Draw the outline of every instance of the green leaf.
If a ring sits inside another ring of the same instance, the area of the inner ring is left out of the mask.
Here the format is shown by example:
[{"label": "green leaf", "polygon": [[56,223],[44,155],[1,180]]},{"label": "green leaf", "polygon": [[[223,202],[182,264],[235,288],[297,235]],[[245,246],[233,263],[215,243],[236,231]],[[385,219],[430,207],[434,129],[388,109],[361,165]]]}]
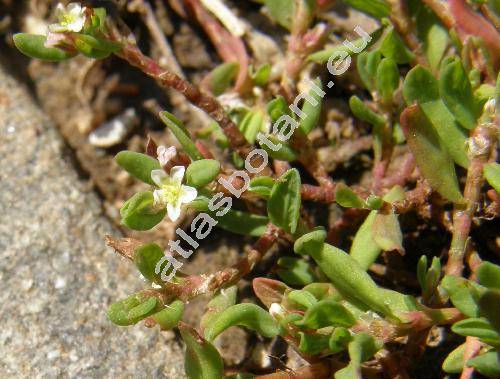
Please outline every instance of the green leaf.
[{"label": "green leaf", "polygon": [[238,234],[259,237],[265,232],[269,220],[267,217],[253,214],[237,210],[230,209],[224,216],[217,217],[214,212],[211,212],[208,207],[209,200],[204,197],[199,197],[190,204],[190,207],[199,211],[205,212],[208,214],[218,222],[217,226],[228,231]]},{"label": "green leaf", "polygon": [[458,374],[462,372],[464,361],[465,344],[462,344],[455,349],[447,356],[442,365],[442,369],[447,373],[454,374]]},{"label": "green leaf", "polygon": [[[308,60],[316,63],[323,64],[327,63],[332,56],[336,56],[342,53],[347,53],[350,57],[357,54],[349,47],[343,44],[341,44],[333,47],[327,48],[309,55]],[[367,49],[377,42],[383,33],[384,28],[377,28],[374,32],[370,34],[371,39],[366,45],[365,49]],[[365,39],[361,37],[351,42],[354,46],[356,50],[358,50],[365,46]]]},{"label": "green leaf", "polygon": [[14,43],[18,50],[29,57],[54,62],[66,60],[75,56],[77,53],[71,53],[58,48],[48,48],[44,46],[46,40],[46,36],[26,33],[18,33],[13,36]]},{"label": "green leaf", "polygon": [[335,189],[335,201],[343,207],[348,208],[364,208],[365,204],[363,200],[359,197],[348,187],[344,183],[339,183]]},{"label": "green leaf", "polygon": [[272,68],[270,64],[266,63],[258,68],[255,72],[251,74],[251,77],[253,81],[254,85],[263,87],[268,83],[271,71],[271,67]]},{"label": "green leaf", "polygon": [[262,129],[264,122],[264,112],[259,110],[254,111],[248,111],[239,125],[239,129],[244,135],[247,141],[252,144],[255,143],[257,135]]},{"label": "green leaf", "polygon": [[280,257],[277,263],[280,268],[277,271],[278,276],[285,282],[290,285],[295,286],[303,286],[312,283],[316,278],[316,277],[308,262],[302,259],[295,258],[291,257]]},{"label": "green leaf", "polygon": [[392,59],[395,63],[400,64],[405,64],[410,62],[416,57],[405,45],[398,33],[393,29],[395,28],[390,28],[383,39],[379,48],[384,57]]},{"label": "green leaf", "polygon": [[388,58],[384,58],[380,63],[377,69],[376,84],[377,90],[384,103],[389,105],[393,103],[394,94],[398,87],[399,86],[400,76],[399,70],[397,65],[392,59]]},{"label": "green leaf", "polygon": [[461,312],[469,317],[479,317],[479,311],[478,302],[480,297],[484,292],[485,289],[476,283],[461,277],[453,276],[445,276],[442,281],[441,284],[444,289],[448,294],[453,305]]},{"label": "green leaf", "polygon": [[217,178],[220,171],[220,164],[218,161],[211,159],[203,159],[196,161],[192,162],[188,167],[186,171],[186,184],[194,187],[199,188],[203,187],[207,185]]},{"label": "green leaf", "polygon": [[498,107],[498,104],[500,104],[500,72],[497,76],[497,78],[495,90],[495,103]]},{"label": "green leaf", "polygon": [[479,338],[486,342],[495,342],[496,344],[500,343],[500,334],[485,320],[481,318],[470,318],[468,319],[462,320],[455,323],[451,328],[454,333],[464,336],[470,336]]},{"label": "green leaf", "polygon": [[406,76],[403,87],[403,95],[408,105],[413,105],[416,101],[423,112],[427,117],[440,138],[441,142],[456,163],[465,168],[468,168],[467,144],[466,146],[468,136],[465,130],[461,128],[440,97],[438,81],[432,75],[428,70],[420,66],[416,66]]},{"label": "green leaf", "polygon": [[359,265],[356,260],[341,250],[323,242],[326,237],[326,232],[322,230],[318,230],[304,235],[297,240],[294,245],[294,250],[299,254],[306,254],[310,255],[336,288],[342,295],[346,299],[362,309],[369,308],[384,315],[391,315],[393,311],[386,305],[386,297],[384,293],[375,283],[371,278]]},{"label": "green leaf", "polygon": [[357,364],[360,364],[372,358],[377,351],[380,350],[381,346],[372,336],[366,333],[356,333],[349,344],[348,349],[351,360]]},{"label": "green leaf", "polygon": [[204,339],[192,328],[185,324],[179,324],[179,330],[186,345],[185,361],[184,364],[186,373],[189,379],[219,379],[223,377],[224,366],[222,358],[215,347],[209,342]]},{"label": "green leaf", "polygon": [[160,325],[161,330],[169,330],[177,326],[182,317],[184,310],[184,303],[179,300],[174,300],[173,302],[165,306],[165,308],[158,312],[152,315],[152,317],[158,325]]},{"label": "green leaf", "polygon": [[231,86],[239,71],[239,62],[227,62],[218,66],[210,72],[208,76],[208,80],[212,93],[217,96],[221,95],[223,92]]},{"label": "green leaf", "polygon": [[302,310],[306,310],[317,302],[316,298],[310,292],[301,290],[292,290],[286,295],[287,303],[287,308],[289,309]]},{"label": "green leaf", "polygon": [[496,331],[500,333],[500,290],[488,290],[479,298],[479,304],[480,314],[486,318]]},{"label": "green leaf", "polygon": [[443,66],[440,72],[440,76],[439,85],[441,97],[448,108],[462,126],[468,129],[475,128],[477,119],[479,115],[480,111],[476,106],[474,99],[471,85],[460,60],[456,59],[455,61],[447,65]]},{"label": "green leaf", "polygon": [[500,193],[500,164],[492,162],[484,166],[483,170],[485,178],[488,182],[495,190],[498,193]]},{"label": "green leaf", "polygon": [[317,333],[311,334],[306,333],[302,332],[298,332],[300,340],[298,348],[300,352],[310,355],[315,355],[319,354],[325,350],[329,347],[329,336],[327,335]]},{"label": "green leaf", "polygon": [[203,331],[205,329],[215,321],[223,311],[236,303],[237,290],[237,286],[232,286],[227,288],[218,290],[213,296],[206,306],[206,310],[200,321],[200,325]]},{"label": "green leaf", "polygon": [[364,102],[355,95],[350,98],[349,103],[351,110],[356,117],[375,126],[383,126],[386,122],[383,117],[379,115],[366,106]]},{"label": "green leaf", "polygon": [[[309,96],[310,96],[318,103],[315,105],[308,101],[304,101],[301,111],[305,114],[305,118],[301,119],[299,126],[302,131],[307,135],[311,132],[313,128],[317,126],[321,115],[323,97],[318,94],[315,90],[311,89],[309,92]],[[318,79],[314,81],[314,85],[322,90],[323,90],[322,81],[318,77]]]},{"label": "green leaf", "polygon": [[372,210],[356,233],[351,246],[350,253],[351,257],[356,260],[362,269],[367,270],[376,260],[382,251],[378,244],[376,244],[373,238],[372,233],[373,225],[377,212]]},{"label": "green leaf", "polygon": [[255,237],[260,237],[266,230],[269,219],[264,216],[256,215],[241,211],[235,210],[230,210],[226,215],[217,218],[218,226],[228,231],[238,234],[247,235]]},{"label": "green leaf", "polygon": [[491,85],[487,84],[481,84],[474,92],[474,98],[475,108],[478,109],[483,109],[486,102],[490,99],[495,98],[495,87]]},{"label": "green leaf", "polygon": [[251,179],[249,187],[247,191],[253,193],[260,195],[266,198],[268,198],[275,183],[274,179],[268,176],[258,176],[260,177],[255,177]]},{"label": "green leaf", "polygon": [[361,364],[371,358],[381,347],[373,337],[365,333],[356,333],[354,336],[348,346],[349,355],[351,359],[351,361],[347,367],[335,373],[335,379],[361,379]]},{"label": "green leaf", "polygon": [[424,293],[426,290],[426,276],[428,264],[427,256],[423,255],[422,255],[419,260],[417,264],[417,279]]},{"label": "green leaf", "polygon": [[362,379],[361,373],[361,369],[360,365],[356,365],[352,362],[351,362],[345,367],[335,372],[334,377],[336,379]]},{"label": "green leaf", "polygon": [[378,212],[373,222],[372,229],[372,235],[373,239],[380,248],[385,251],[391,251],[396,250],[402,254],[404,250],[402,243],[403,238],[397,215],[393,213],[384,214],[384,213]]},{"label": "green leaf", "polygon": [[329,340],[329,348],[334,355],[346,349],[349,343],[352,339],[351,332],[350,334],[349,330],[343,327],[336,327],[332,333]]},{"label": "green leaf", "polygon": [[101,7],[97,8],[93,8],[93,13],[91,19],[92,24],[92,28],[98,29],[100,32],[105,33],[107,32],[106,23],[107,12],[105,8]]},{"label": "green leaf", "polygon": [[290,169],[282,175],[273,187],[267,206],[268,214],[270,219],[275,225],[280,227],[288,233],[292,234],[296,231],[300,215],[301,199],[301,182],[300,175],[297,169]]},{"label": "green leaf", "polygon": [[302,290],[307,291],[314,295],[317,300],[326,300],[326,299],[338,301],[342,299],[340,295],[336,289],[329,283],[313,283],[306,285]]},{"label": "green leaf", "polygon": [[[83,38],[78,38],[83,35],[79,35],[74,41],[74,45],[79,52],[83,55],[89,58],[96,59],[104,59],[108,57],[111,53],[110,52],[94,48]],[[91,38],[93,37],[88,36]]]},{"label": "green leaf", "polygon": [[[377,213],[376,211],[371,211],[355,235],[350,252],[351,257],[354,258],[365,271],[374,263],[382,251],[378,244],[374,240],[372,232],[373,226]],[[391,202],[402,200],[405,196],[403,190],[398,186],[394,186],[383,198],[371,205],[376,205],[382,201]]]},{"label": "green leaf", "polygon": [[500,375],[500,354],[498,350],[493,350],[480,355],[468,360],[467,363],[468,366],[473,367],[481,374],[486,376],[490,378],[498,378]]},{"label": "green leaf", "polygon": [[435,292],[439,282],[441,271],[441,265],[439,257],[433,257],[431,267],[427,270],[427,258],[424,254],[419,260],[417,267],[417,277],[420,285],[422,289],[423,296],[427,298]]},{"label": "green leaf", "polygon": [[133,230],[143,231],[152,229],[155,226],[162,221],[166,214],[166,208],[158,210],[154,206],[154,199],[152,191],[144,191],[135,194],[124,204],[120,210],[121,220],[124,225]]},{"label": "green leaf", "polygon": [[270,156],[274,159],[290,162],[297,161],[297,153],[287,144],[280,141],[276,136],[272,135],[267,135],[266,138],[273,144],[277,146],[281,145],[281,147],[276,151],[272,149],[264,143],[260,144],[261,148],[265,150],[268,154]]},{"label": "green leaf", "polygon": [[401,116],[401,123],[407,139],[409,147],[424,178],[428,180],[432,188],[438,192],[445,198],[453,202],[459,202],[463,200],[459,187],[455,169],[453,162],[427,117],[423,114],[418,106],[414,105],[405,109]]},{"label": "green leaf", "polygon": [[349,328],[355,324],[356,320],[352,313],[339,303],[332,300],[323,300],[318,302],[317,302],[308,308],[302,320],[296,323],[295,325],[304,326],[310,329],[318,329],[330,326],[340,326]]},{"label": "green leaf", "polygon": [[483,262],[479,267],[477,271],[477,276],[480,283],[487,288],[500,290],[500,266],[494,264],[489,262]]},{"label": "green leaf", "polygon": [[291,30],[294,16],[295,12],[295,2],[288,0],[263,0],[267,8],[270,18],[286,29]]},{"label": "green leaf", "polygon": [[87,34],[78,34],[75,41],[81,41],[92,48],[92,49],[107,53],[114,53],[119,51],[122,47],[121,43],[104,39],[95,37]]},{"label": "green leaf", "polygon": [[135,152],[129,151],[122,151],[115,156],[115,160],[117,164],[133,176],[146,183],[152,185],[156,185],[151,178],[151,170],[162,169],[160,163],[155,159],[147,155]]},{"label": "green leaf", "polygon": [[347,4],[356,9],[373,17],[377,19],[381,19],[389,16],[391,8],[389,4],[384,0],[373,0],[369,1],[363,0],[342,0]]},{"label": "green leaf", "polygon": [[267,111],[271,119],[272,123],[275,123],[278,119],[284,115],[287,115],[292,116],[288,105],[285,100],[282,96],[278,96],[267,104]]},{"label": "green leaf", "polygon": [[127,326],[135,324],[145,318],[157,312],[161,309],[161,305],[158,299],[147,295],[142,292],[139,292],[121,301],[113,303],[108,309],[107,316],[115,324],[121,326]]},{"label": "green leaf", "polygon": [[436,72],[442,60],[450,42],[446,28],[441,24],[435,14],[426,7],[422,6],[419,11],[416,17],[416,26],[419,39],[423,42],[423,49],[430,67],[433,72]]},{"label": "green leaf", "polygon": [[377,196],[372,194],[373,195],[369,195],[365,201],[365,207],[372,210],[376,210],[380,209],[383,205],[384,204],[384,200],[381,198]]},{"label": "green leaf", "polygon": [[377,70],[382,58],[382,54],[379,50],[375,50],[371,52],[364,52],[360,53],[357,59],[357,69],[361,79],[366,88],[370,91],[374,91],[375,89],[376,78]]},{"label": "green leaf", "polygon": [[164,256],[163,251],[161,247],[154,243],[149,243],[141,246],[135,250],[133,259],[136,266],[143,276],[147,279],[158,284],[162,284],[163,282],[161,279],[160,275],[155,273],[155,268],[157,264]]},{"label": "green leaf", "polygon": [[225,310],[209,325],[208,324],[205,330],[205,338],[210,341],[212,341],[225,330],[233,326],[243,326],[252,330],[265,337],[275,337],[279,332],[277,323],[270,315],[267,311],[254,304],[246,303],[242,303],[231,306]]},{"label": "green leaf", "polygon": [[181,121],[168,112],[164,111],[159,113],[159,116],[163,123],[170,129],[181,145],[190,158],[194,160],[198,160],[203,159],[203,157],[196,146],[187,130],[181,122]]}]

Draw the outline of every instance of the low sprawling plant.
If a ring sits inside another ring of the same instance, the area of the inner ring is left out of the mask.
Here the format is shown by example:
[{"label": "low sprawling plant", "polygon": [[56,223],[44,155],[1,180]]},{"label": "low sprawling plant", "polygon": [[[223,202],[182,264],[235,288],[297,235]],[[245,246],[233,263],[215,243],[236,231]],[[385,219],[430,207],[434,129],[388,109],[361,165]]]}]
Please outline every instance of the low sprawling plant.
[{"label": "low sprawling plant", "polygon": [[[134,39],[101,9],[72,4],[57,7],[59,23],[51,26],[47,35],[15,34],[15,45],[28,56],[58,62],[80,54],[100,60],[114,54],[156,79],[161,86],[175,89],[213,118],[212,126],[195,136],[168,111],[159,115],[183,149],[159,146],[150,138],[145,154],[129,151],[119,152],[115,161],[131,175],[153,187],[130,198],[120,210],[123,225],[135,230],[150,230],[166,218],[175,221],[187,208],[197,214],[187,231],[177,229],[178,240],[170,242],[167,251],[155,243],[143,244],[131,238],[108,241],[118,252],[132,261],[152,286],[108,307],[110,321],[122,327],[140,322],[166,330],[177,327],[186,345],[185,370],[189,378],[254,377],[249,373],[225,372],[222,358],[212,342],[223,332],[234,325],[247,328],[266,338],[281,337],[311,364],[289,373],[278,371],[267,378],[361,378],[364,374],[404,379],[412,362],[425,350],[427,336],[437,326],[446,325],[465,340],[442,361],[443,370],[469,379],[475,371],[492,378],[500,376],[500,266],[481,260],[470,237],[471,226],[482,218],[497,218],[500,208],[500,166],[495,162],[498,137],[497,107],[500,88],[496,77],[500,58],[500,36],[493,24],[498,25],[499,3],[495,0],[451,0],[444,2],[433,0],[343,0],[346,4],[378,20],[380,26],[369,35],[360,29],[358,41],[329,45],[329,25],[317,21],[335,1],[321,0],[262,0],[268,16],[290,33],[280,78],[270,63],[252,68],[243,40],[247,26],[219,1],[186,0],[180,3],[206,30],[225,62],[208,75],[202,91],[141,53]],[[350,109],[356,118],[371,126],[374,158],[370,185],[350,186],[332,179],[318,157],[309,137],[320,124],[325,110],[322,98],[333,82],[323,85],[320,79],[309,80],[307,90],[299,96],[300,81],[325,65],[333,76],[342,74],[354,60],[363,91],[349,98]],[[420,257],[416,270],[420,292],[413,295],[379,286],[367,271],[371,268],[391,270],[375,262],[386,252],[405,252],[399,216],[413,211],[422,224],[434,217],[452,233],[451,245],[441,261],[439,250]],[[182,260],[190,256],[215,226],[257,239],[237,264],[218,272],[186,275],[181,272]],[[270,277],[253,278],[253,289],[261,304],[237,303],[237,282],[252,272],[266,253],[279,242],[284,246]],[[198,329],[181,321],[184,309],[191,298],[213,292]],[[343,209],[336,222],[328,227],[317,225],[316,204],[335,204]],[[362,217],[348,253],[334,246],[346,224],[354,228]],[[218,160],[202,139],[211,138],[231,157]],[[397,149],[406,152],[399,169],[389,170]],[[229,92],[232,98],[223,107],[214,95],[226,100]]]}]

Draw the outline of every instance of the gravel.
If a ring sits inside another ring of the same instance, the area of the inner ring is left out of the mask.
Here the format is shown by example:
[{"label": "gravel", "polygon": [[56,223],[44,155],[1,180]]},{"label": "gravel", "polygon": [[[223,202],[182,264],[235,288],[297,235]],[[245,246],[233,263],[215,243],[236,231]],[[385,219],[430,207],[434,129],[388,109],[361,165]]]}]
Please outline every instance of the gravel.
[{"label": "gravel", "polygon": [[76,170],[71,154],[64,145],[53,124],[39,109],[23,87],[13,79],[0,67],[0,331],[0,377],[76,377],[80,378],[129,377],[183,378],[183,351],[171,333],[161,333],[156,329],[151,330],[139,325],[127,328],[116,327],[107,320],[106,310],[110,303],[136,291],[143,285],[133,267],[104,245],[103,238],[106,234],[120,235],[103,214],[99,200],[88,183]]}]

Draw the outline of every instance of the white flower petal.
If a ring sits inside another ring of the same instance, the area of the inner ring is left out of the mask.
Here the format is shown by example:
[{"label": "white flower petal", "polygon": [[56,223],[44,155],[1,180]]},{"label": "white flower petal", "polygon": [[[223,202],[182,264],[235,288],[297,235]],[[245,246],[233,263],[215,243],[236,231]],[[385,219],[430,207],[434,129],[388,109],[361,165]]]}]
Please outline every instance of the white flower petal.
[{"label": "white flower petal", "polygon": [[183,185],[181,187],[181,194],[179,199],[181,203],[189,203],[193,201],[197,196],[197,190],[194,188],[189,186]]},{"label": "white flower petal", "polygon": [[167,148],[164,146],[159,146],[157,149],[157,156],[159,161],[162,166],[165,166],[177,153],[175,146],[172,146]]},{"label": "white flower petal", "polygon": [[154,190],[153,195],[154,201],[154,205],[157,206],[164,206],[163,196],[164,192],[163,190]]},{"label": "white flower petal", "polygon": [[162,169],[151,170],[151,178],[155,184],[159,187],[161,187],[164,183],[168,182],[170,178],[169,177],[167,173]]},{"label": "white flower petal", "polygon": [[81,4],[74,2],[67,5],[66,12],[75,16],[79,16],[82,12],[83,8],[82,10]]},{"label": "white flower petal", "polygon": [[56,7],[55,13],[58,18],[67,12],[65,7],[64,4],[60,3],[58,3]]},{"label": "white flower petal", "polygon": [[73,22],[68,24],[67,27],[68,30],[74,32],[80,32],[83,28],[85,23],[85,19],[83,17],[79,17]]},{"label": "white flower petal", "polygon": [[173,183],[180,185],[184,176],[185,171],[185,167],[183,166],[176,166],[172,168],[170,172],[170,177]]},{"label": "white flower petal", "polygon": [[175,204],[168,203],[167,206],[167,214],[171,221],[176,221],[179,217],[181,213],[181,204],[182,203],[178,202]]}]

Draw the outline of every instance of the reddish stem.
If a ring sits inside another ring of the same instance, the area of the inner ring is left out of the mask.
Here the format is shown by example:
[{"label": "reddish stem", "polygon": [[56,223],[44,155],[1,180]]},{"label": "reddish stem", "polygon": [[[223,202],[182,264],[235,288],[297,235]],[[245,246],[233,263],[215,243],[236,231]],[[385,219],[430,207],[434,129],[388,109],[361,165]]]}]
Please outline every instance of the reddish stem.
[{"label": "reddish stem", "polygon": [[469,141],[469,156],[470,164],[468,169],[466,183],[464,193],[465,204],[455,204],[453,219],[453,235],[449,253],[449,257],[445,269],[446,275],[454,275],[461,276],[464,268],[464,258],[468,239],[473,217],[479,203],[481,192],[481,188],[484,182],[483,171],[483,167],[488,161],[493,145],[493,138],[492,125],[488,123],[479,125],[475,128]]},{"label": "reddish stem", "polygon": [[[232,147],[242,158],[246,158],[252,148],[248,143],[236,125],[230,119],[216,99],[203,93],[190,83],[172,72],[164,69],[152,59],[142,53],[138,47],[133,43],[126,41],[122,49],[117,55],[133,66],[138,68],[147,75],[153,78],[162,86],[168,88],[173,88],[182,94],[194,105],[203,110],[216,121],[220,124]],[[114,39],[121,40],[116,35]]]}]

